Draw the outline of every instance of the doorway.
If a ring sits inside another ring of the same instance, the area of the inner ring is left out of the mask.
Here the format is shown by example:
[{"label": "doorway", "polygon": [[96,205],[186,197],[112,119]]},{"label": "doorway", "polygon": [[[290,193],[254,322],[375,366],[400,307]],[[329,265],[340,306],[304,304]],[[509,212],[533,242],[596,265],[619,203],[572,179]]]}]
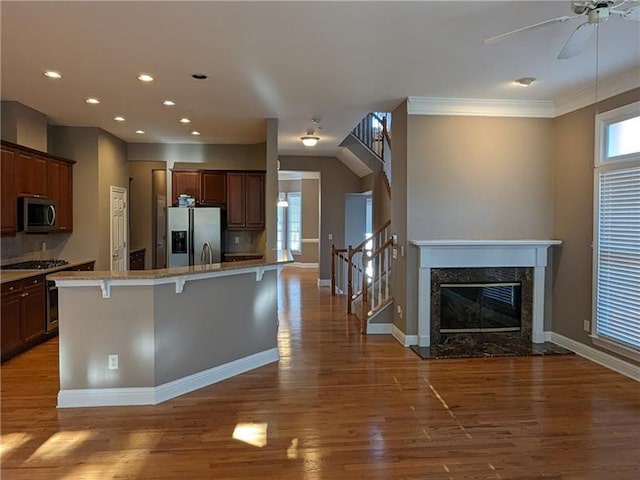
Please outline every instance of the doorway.
[{"label": "doorway", "polygon": [[127,207],[127,189],[122,187],[110,186],[110,250],[111,254],[110,267],[111,271],[123,271],[128,270],[128,251],[127,240],[128,236]]}]

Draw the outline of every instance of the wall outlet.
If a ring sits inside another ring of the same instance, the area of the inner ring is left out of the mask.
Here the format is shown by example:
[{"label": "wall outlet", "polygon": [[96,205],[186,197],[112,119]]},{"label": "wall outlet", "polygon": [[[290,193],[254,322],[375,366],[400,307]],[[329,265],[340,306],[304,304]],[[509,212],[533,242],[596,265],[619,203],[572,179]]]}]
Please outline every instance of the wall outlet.
[{"label": "wall outlet", "polygon": [[398,257],[398,252],[397,248],[392,248],[392,259],[397,259]]},{"label": "wall outlet", "polygon": [[401,305],[397,305],[396,308],[397,313],[401,319],[403,316],[403,310]]},{"label": "wall outlet", "polygon": [[235,236],[234,238],[234,242],[236,245],[239,244],[240,240],[238,236]]},{"label": "wall outlet", "polygon": [[585,320],[584,319],[583,324],[584,331],[589,332],[590,332],[590,322],[589,320]]},{"label": "wall outlet", "polygon": [[328,235],[328,240],[333,240],[333,235],[334,234],[330,233]]},{"label": "wall outlet", "polygon": [[111,370],[118,370],[119,367],[118,364],[119,359],[117,354],[113,354],[108,356],[108,368]]}]

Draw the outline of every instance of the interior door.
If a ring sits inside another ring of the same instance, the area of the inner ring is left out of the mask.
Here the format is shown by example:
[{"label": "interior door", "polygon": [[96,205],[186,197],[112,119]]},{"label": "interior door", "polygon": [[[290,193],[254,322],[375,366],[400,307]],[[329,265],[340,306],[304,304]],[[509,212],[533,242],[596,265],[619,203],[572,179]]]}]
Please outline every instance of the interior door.
[{"label": "interior door", "polygon": [[112,271],[122,271],[127,270],[128,259],[127,244],[127,219],[126,188],[110,186],[110,209],[111,227],[110,231],[111,243],[111,265],[110,267]]},{"label": "interior door", "polygon": [[166,197],[163,195],[156,195],[156,234],[155,257],[155,268],[166,268],[166,233],[167,229],[166,220]]}]

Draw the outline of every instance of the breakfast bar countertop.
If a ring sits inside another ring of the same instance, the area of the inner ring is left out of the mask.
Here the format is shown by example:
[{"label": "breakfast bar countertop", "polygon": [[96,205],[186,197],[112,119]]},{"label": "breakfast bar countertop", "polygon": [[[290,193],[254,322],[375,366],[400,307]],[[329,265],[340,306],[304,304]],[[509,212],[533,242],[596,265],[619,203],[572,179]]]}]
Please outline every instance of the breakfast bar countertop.
[{"label": "breakfast bar countertop", "polygon": [[152,280],[199,275],[231,273],[236,270],[264,267],[270,267],[293,262],[293,258],[288,250],[272,250],[265,253],[262,259],[231,262],[216,263],[208,265],[199,265],[147,270],[123,271],[101,271],[61,272],[48,276],[48,280],[63,281],[97,281],[119,281]]}]

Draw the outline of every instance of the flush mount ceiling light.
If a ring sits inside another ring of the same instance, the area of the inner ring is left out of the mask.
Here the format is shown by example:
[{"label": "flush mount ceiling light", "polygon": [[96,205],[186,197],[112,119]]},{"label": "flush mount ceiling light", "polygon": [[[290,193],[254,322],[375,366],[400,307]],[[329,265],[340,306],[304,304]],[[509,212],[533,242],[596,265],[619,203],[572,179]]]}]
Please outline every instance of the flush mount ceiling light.
[{"label": "flush mount ceiling light", "polygon": [[314,134],[313,130],[307,132],[307,135],[300,137],[301,140],[305,147],[312,147],[316,145],[319,141],[319,137],[314,135]]},{"label": "flush mount ceiling light", "polygon": [[174,106],[177,104],[174,101],[170,100],[164,100],[162,103],[163,105],[168,106]]},{"label": "flush mount ceiling light", "polygon": [[122,116],[116,116],[115,115],[114,120],[120,122],[124,122],[125,120],[126,119]]},{"label": "flush mount ceiling light", "polygon": [[532,83],[536,81],[536,78],[532,77],[523,77],[515,80],[514,82],[519,85],[523,87],[527,87],[531,85]]},{"label": "flush mount ceiling light", "polygon": [[100,103],[100,101],[96,98],[90,97],[92,98],[87,98],[85,101],[86,103],[94,105]]},{"label": "flush mount ceiling light", "polygon": [[143,82],[152,82],[154,79],[151,75],[143,73],[142,73],[137,76],[137,79]]},{"label": "flush mount ceiling light", "polygon": [[180,123],[187,124],[191,123],[191,120],[187,118],[182,118],[178,121],[180,121]]},{"label": "flush mount ceiling light", "polygon": [[138,134],[144,134],[147,133],[143,130],[136,130],[135,133]]},{"label": "flush mount ceiling light", "polygon": [[191,132],[190,131],[191,135],[198,136],[202,134],[198,131],[195,131],[195,130]]},{"label": "flush mount ceiling light", "polygon": [[50,70],[43,72],[43,75],[49,78],[56,79],[60,79],[62,78],[62,74],[59,72],[51,70]]}]

